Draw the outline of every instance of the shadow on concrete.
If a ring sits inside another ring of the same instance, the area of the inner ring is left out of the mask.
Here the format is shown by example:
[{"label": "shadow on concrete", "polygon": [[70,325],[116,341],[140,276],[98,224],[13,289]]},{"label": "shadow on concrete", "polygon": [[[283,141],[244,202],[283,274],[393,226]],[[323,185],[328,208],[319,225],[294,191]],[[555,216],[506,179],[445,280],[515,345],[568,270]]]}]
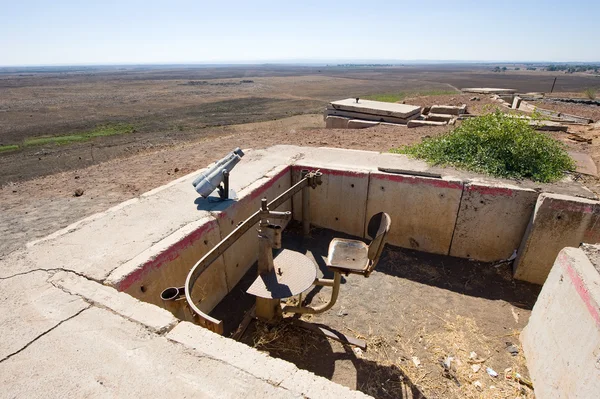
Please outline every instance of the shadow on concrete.
[{"label": "shadow on concrete", "polygon": [[207,199],[200,196],[193,201],[196,206],[197,210],[202,211],[223,211],[237,202],[237,200],[233,199],[224,200],[224,201],[219,200],[218,196],[211,195]]}]

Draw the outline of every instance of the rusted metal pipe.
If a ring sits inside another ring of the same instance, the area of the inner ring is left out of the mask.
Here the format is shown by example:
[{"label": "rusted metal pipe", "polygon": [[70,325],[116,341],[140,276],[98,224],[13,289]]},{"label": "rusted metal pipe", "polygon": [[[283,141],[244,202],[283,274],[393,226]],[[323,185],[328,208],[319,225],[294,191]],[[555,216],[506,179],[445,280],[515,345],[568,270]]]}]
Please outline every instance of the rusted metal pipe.
[{"label": "rusted metal pipe", "polygon": [[175,316],[181,320],[185,320],[185,310],[184,308],[185,302],[183,299],[185,296],[185,287],[169,287],[161,292],[161,299],[163,302],[163,307],[170,312]]},{"label": "rusted metal pipe", "polygon": [[336,302],[338,297],[341,280],[341,274],[335,271],[333,281],[325,279],[315,279],[315,285],[332,286],[332,294],[329,302],[323,305],[315,307],[301,306],[284,306],[282,310],[285,313],[312,314],[322,313],[330,309],[334,306]]}]

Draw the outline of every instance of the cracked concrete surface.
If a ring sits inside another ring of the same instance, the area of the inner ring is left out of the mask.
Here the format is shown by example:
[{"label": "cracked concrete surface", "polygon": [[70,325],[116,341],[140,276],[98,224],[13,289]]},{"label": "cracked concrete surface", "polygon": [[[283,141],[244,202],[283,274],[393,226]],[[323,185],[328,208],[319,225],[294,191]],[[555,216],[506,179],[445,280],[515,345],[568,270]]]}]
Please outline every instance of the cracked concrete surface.
[{"label": "cracked concrete surface", "polygon": [[17,397],[26,393],[26,397],[192,397],[216,397],[225,398],[246,397],[261,398],[302,397],[300,395],[255,378],[246,372],[216,360],[191,354],[183,346],[173,344],[165,338],[151,333],[139,325],[100,308],[91,308],[55,327],[20,352],[0,364],[0,384],[3,388],[2,396]]},{"label": "cracked concrete surface", "polygon": [[15,275],[11,278],[0,281],[0,322],[2,339],[0,341],[0,359],[4,359],[25,347],[44,333],[88,307],[87,303],[79,297],[68,294],[50,284],[47,280],[50,274],[44,271],[36,271],[28,274]]},{"label": "cracked concrete surface", "polygon": [[[92,216],[0,258],[0,375],[1,397],[128,397],[176,395],[183,397],[248,397],[253,398],[366,397],[361,394],[299,369],[287,362],[271,358],[252,349],[188,323],[183,324],[167,311],[136,299],[103,284],[112,272],[184,226],[205,216],[210,217],[220,209],[200,209],[194,201],[198,197],[188,184],[196,176],[196,172],[101,213]],[[231,181],[233,188],[239,191],[272,172],[279,165],[288,164],[299,154],[296,146],[274,153],[264,150],[250,152],[242,161],[254,165]],[[191,341],[184,339],[180,332],[185,332]]]}]

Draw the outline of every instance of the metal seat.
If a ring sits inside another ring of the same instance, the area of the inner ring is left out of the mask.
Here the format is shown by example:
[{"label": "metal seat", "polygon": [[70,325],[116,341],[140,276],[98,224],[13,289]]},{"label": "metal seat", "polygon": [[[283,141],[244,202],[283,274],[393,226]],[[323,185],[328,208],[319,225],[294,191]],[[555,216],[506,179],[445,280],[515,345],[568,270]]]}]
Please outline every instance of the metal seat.
[{"label": "metal seat", "polygon": [[384,212],[380,212],[372,217],[369,222],[367,233],[372,239],[371,243],[368,245],[361,241],[356,240],[336,238],[331,241],[328,252],[327,265],[332,271],[347,275],[350,274],[358,274],[368,277],[375,268],[378,262],[386,242],[386,238],[390,228],[391,222],[390,216]]}]

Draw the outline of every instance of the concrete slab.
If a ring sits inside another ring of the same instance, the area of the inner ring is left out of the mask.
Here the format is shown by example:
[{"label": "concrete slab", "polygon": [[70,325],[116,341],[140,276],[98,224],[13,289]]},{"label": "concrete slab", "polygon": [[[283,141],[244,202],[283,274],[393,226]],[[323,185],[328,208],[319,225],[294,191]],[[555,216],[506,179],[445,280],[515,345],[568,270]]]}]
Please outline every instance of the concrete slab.
[{"label": "concrete slab", "polygon": [[246,371],[220,361],[191,354],[189,349],[149,332],[143,327],[106,310],[93,307],[54,329],[31,344],[23,351],[0,364],[0,383],[5,397],[181,397],[226,398],[250,397],[259,398],[299,397],[300,395],[256,378]]},{"label": "concrete slab", "polygon": [[426,116],[426,120],[430,121],[443,122],[448,122],[455,118],[456,117],[450,114],[441,114],[431,113],[431,112]]},{"label": "concrete slab", "polygon": [[513,94],[517,92],[515,89],[495,88],[464,88],[460,90],[465,93],[487,94]]},{"label": "concrete slab", "polygon": [[370,121],[357,119],[353,119],[348,122],[348,129],[360,129],[367,128],[379,125],[380,123],[381,122]]},{"label": "concrete slab", "polygon": [[575,247],[582,243],[588,243],[595,244],[600,242],[600,212],[600,202],[587,199],[555,194],[542,193],[538,198],[533,215],[519,249],[519,254],[514,265],[514,278],[538,284],[543,284],[560,250],[565,247]]},{"label": "concrete slab", "polygon": [[[338,231],[357,236],[362,237],[365,227],[365,215],[369,182],[369,175],[368,171],[353,170],[351,171],[339,169],[322,167],[322,163],[315,162],[307,164],[294,165],[292,171],[293,184],[301,180],[301,169],[319,169],[323,174],[323,184],[314,189],[310,189],[310,220],[313,225]],[[302,221],[302,198],[300,193],[293,197],[293,216],[295,220]]]},{"label": "concrete slab", "polygon": [[398,124],[406,124],[410,120],[414,119],[420,116],[420,113],[416,113],[412,115],[405,118],[399,118],[391,116],[385,115],[377,115],[358,112],[346,111],[342,110],[338,110],[332,107],[327,107],[326,113],[330,116],[344,117],[344,118],[365,120],[378,122],[382,122]]},{"label": "concrete slab", "polygon": [[49,282],[55,286],[73,295],[77,295],[83,298],[88,302],[100,307],[109,309],[130,320],[146,326],[150,331],[161,334],[173,328],[179,321],[168,311],[144,302],[139,301],[130,295],[118,291],[111,287],[106,286],[69,272],[59,272],[50,278]]},{"label": "concrete slab", "polygon": [[326,128],[343,129],[349,128],[348,127],[348,125],[349,119],[344,117],[334,116],[327,116],[325,119],[326,124]]},{"label": "concrete slab", "polygon": [[463,181],[451,179],[440,179],[376,172],[372,172],[370,178],[367,206],[367,222],[372,215],[382,211],[387,212],[392,219],[392,223],[389,235],[389,243],[395,245],[427,252],[448,255],[463,190]]},{"label": "concrete slab", "polygon": [[421,107],[413,105],[392,103],[359,99],[357,103],[355,98],[346,99],[332,102],[329,104],[337,110],[357,112],[375,115],[388,116],[399,118],[406,118],[420,112]]},{"label": "concrete slab", "polygon": [[[0,362],[26,347],[29,343],[66,320],[90,306],[79,297],[71,295],[48,283],[49,273],[44,271],[37,271],[31,273],[0,280],[0,342]],[[4,390],[5,386],[0,384]]]},{"label": "concrete slab", "polygon": [[568,130],[568,126],[562,124],[558,122],[548,121],[530,121],[529,124],[530,126],[534,127],[535,130],[542,131],[561,131],[565,132]]},{"label": "concrete slab", "polygon": [[528,369],[534,385],[536,398],[545,399],[590,398],[597,397],[600,390],[600,315],[600,275],[581,249],[571,248],[564,248],[558,255],[534,306],[528,322],[520,337],[527,362]]},{"label": "concrete slab", "polygon": [[525,189],[515,186],[503,184],[486,185],[479,183],[467,183],[464,188],[450,252],[451,256],[466,258],[489,262],[507,259],[518,249],[532,214],[538,195],[537,191],[530,189]]},{"label": "concrete slab", "polygon": [[567,151],[576,164],[576,172],[597,177],[598,173],[597,167],[594,161],[589,154],[571,151]]},{"label": "concrete slab", "polygon": [[522,98],[518,96],[514,96],[511,107],[514,109],[518,109],[521,103],[522,99]]},{"label": "concrete slab", "polygon": [[431,106],[429,114],[443,114],[458,115],[466,113],[466,105],[464,104],[460,106],[440,105],[435,105]]},{"label": "concrete slab", "polygon": [[407,127],[409,128],[413,128],[425,126],[443,126],[447,125],[447,122],[438,121],[422,120],[412,120],[407,123]]}]

